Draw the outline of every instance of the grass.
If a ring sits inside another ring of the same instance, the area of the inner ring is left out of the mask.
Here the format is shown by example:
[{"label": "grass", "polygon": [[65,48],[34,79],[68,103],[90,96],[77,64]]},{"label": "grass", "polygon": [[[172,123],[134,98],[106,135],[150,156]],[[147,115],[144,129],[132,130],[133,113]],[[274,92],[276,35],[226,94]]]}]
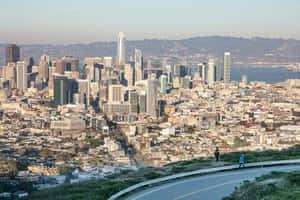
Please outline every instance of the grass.
[{"label": "grass", "polygon": [[[66,184],[59,187],[46,190],[32,192],[26,199],[31,200],[75,200],[79,199],[90,200],[103,200],[108,198],[119,191],[136,184],[145,181],[179,173],[192,171],[206,168],[217,167],[228,165],[237,164],[241,154],[244,154],[246,163],[276,160],[300,159],[300,146],[296,146],[285,150],[279,151],[249,152],[234,152],[221,155],[221,162],[216,162],[211,158],[205,159],[201,158],[192,160],[173,163],[167,165],[161,168],[154,168],[152,167],[142,168],[137,171],[124,171],[119,174],[112,175],[103,179],[94,180],[73,184]],[[272,185],[269,185],[264,188],[263,192],[269,192],[275,189]],[[289,180],[295,183],[298,179],[293,181],[291,176]],[[286,195],[284,192],[280,195]],[[268,200],[274,200],[273,198]]]},{"label": "grass", "polygon": [[293,200],[300,199],[300,171],[293,172],[271,172],[270,174],[259,177],[253,182],[246,181],[240,188],[236,188],[234,192],[229,196],[222,199],[225,200],[258,200],[262,199],[267,200]]}]

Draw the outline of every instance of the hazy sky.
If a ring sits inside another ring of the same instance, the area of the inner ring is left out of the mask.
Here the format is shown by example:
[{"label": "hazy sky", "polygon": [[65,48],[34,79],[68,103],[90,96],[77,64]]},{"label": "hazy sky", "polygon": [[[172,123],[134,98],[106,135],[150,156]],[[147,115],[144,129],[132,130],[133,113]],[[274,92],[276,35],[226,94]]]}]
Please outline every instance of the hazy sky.
[{"label": "hazy sky", "polygon": [[177,39],[198,36],[218,35],[231,36],[253,37],[255,36],[270,37],[293,38],[300,39],[300,0],[0,0],[0,42],[12,42],[21,44],[36,43],[82,43],[98,41],[115,41],[119,31],[123,31],[129,40],[137,40],[146,38]]}]

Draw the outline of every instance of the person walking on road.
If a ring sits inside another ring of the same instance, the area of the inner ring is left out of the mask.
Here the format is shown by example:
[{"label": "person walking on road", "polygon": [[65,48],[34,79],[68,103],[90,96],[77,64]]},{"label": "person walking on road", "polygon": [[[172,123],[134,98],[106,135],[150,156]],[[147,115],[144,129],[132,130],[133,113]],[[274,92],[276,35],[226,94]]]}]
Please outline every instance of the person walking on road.
[{"label": "person walking on road", "polygon": [[220,148],[216,147],[215,153],[214,153],[216,161],[218,162],[219,161],[220,151],[219,153],[219,149]]},{"label": "person walking on road", "polygon": [[240,157],[239,162],[239,168],[244,167],[245,167],[245,163],[244,165],[245,162],[244,155],[243,153]]}]

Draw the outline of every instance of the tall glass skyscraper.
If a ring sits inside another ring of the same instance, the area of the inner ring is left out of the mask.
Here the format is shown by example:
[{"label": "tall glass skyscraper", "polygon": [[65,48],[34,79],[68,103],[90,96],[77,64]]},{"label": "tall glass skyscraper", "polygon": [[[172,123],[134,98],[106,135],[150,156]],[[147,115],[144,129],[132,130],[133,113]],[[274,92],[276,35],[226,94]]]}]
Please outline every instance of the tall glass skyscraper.
[{"label": "tall glass skyscraper", "polygon": [[125,39],[126,41],[125,34],[122,32],[119,33],[118,42],[118,50],[117,54],[118,60],[117,59],[118,63],[119,64],[125,64],[126,60],[125,44]]},{"label": "tall glass skyscraper", "polygon": [[167,92],[167,76],[165,75],[161,75],[161,92],[164,96]]},{"label": "tall glass skyscraper", "polygon": [[230,52],[225,52],[224,55],[224,73],[223,78],[224,82],[229,82],[230,80],[230,76],[231,60],[231,56]]},{"label": "tall glass skyscraper", "polygon": [[143,78],[143,60],[142,51],[138,49],[135,49],[135,82],[142,80],[143,80],[144,76]]}]

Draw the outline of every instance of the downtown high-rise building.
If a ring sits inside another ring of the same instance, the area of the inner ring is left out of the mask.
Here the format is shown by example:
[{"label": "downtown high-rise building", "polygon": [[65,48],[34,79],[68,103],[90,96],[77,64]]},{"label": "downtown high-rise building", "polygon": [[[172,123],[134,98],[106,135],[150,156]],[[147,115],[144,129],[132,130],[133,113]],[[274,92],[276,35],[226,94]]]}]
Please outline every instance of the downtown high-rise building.
[{"label": "downtown high-rise building", "polygon": [[231,63],[231,56],[230,52],[225,52],[224,55],[224,73],[223,78],[224,82],[228,82],[230,81],[230,77]]},{"label": "downtown high-rise building", "polygon": [[132,64],[125,64],[124,69],[124,78],[126,82],[126,85],[129,87],[133,87],[134,85],[134,68],[130,65]]},{"label": "downtown high-rise building", "polygon": [[207,77],[206,82],[207,80],[208,85],[213,85],[215,81],[215,64],[213,59],[209,59],[209,61],[207,67]]},{"label": "downtown high-rise building", "polygon": [[161,84],[161,94],[164,95],[167,93],[167,82],[168,84],[167,80],[167,76],[165,75],[161,75],[160,80],[161,78],[160,82],[161,80],[160,86]]},{"label": "downtown high-rise building", "polygon": [[157,93],[158,85],[159,85],[158,81],[155,76],[155,74],[151,74],[147,81],[147,112],[148,114],[154,116],[152,117],[157,117],[158,104],[157,99]]},{"label": "downtown high-rise building", "polygon": [[135,49],[135,82],[143,80],[144,77],[143,72],[143,60],[142,51],[138,49]]},{"label": "downtown high-rise building", "polygon": [[215,81],[221,81],[221,64],[219,59],[216,60],[215,69]]},{"label": "downtown high-rise building", "polygon": [[6,46],[6,65],[11,62],[15,62],[20,61],[20,49],[17,45],[13,44],[8,44],[10,45]]},{"label": "downtown high-rise building", "polygon": [[79,70],[79,60],[71,56],[65,56],[61,59],[66,62],[66,67],[65,71],[67,71],[78,72]]},{"label": "downtown high-rise building", "polygon": [[68,79],[68,77],[64,76],[55,76],[54,79],[54,104],[55,106],[69,104],[73,103],[73,98],[74,94],[78,92],[78,85],[76,81],[72,79]]},{"label": "downtown high-rise building", "polygon": [[125,34],[122,32],[120,32],[118,38],[118,45],[117,60],[118,64],[123,65],[121,64],[125,64],[126,60],[126,56],[125,39],[126,41]]},{"label": "downtown high-rise building", "polygon": [[48,80],[49,74],[49,65],[47,61],[41,59],[39,64],[39,68],[38,71],[40,79],[44,80]]},{"label": "downtown high-rise building", "polygon": [[25,62],[23,61],[18,61],[16,64],[16,75],[17,89],[22,90],[20,91],[24,91],[27,90],[28,86],[28,81],[27,66]]},{"label": "downtown high-rise building", "polygon": [[109,85],[108,94],[109,103],[110,102],[123,102],[124,100],[124,86],[122,85],[116,84],[118,85]]},{"label": "downtown high-rise building", "polygon": [[200,73],[200,77],[202,81],[205,81],[206,80],[207,70],[206,63],[200,63],[202,64],[198,64],[198,72]]}]

